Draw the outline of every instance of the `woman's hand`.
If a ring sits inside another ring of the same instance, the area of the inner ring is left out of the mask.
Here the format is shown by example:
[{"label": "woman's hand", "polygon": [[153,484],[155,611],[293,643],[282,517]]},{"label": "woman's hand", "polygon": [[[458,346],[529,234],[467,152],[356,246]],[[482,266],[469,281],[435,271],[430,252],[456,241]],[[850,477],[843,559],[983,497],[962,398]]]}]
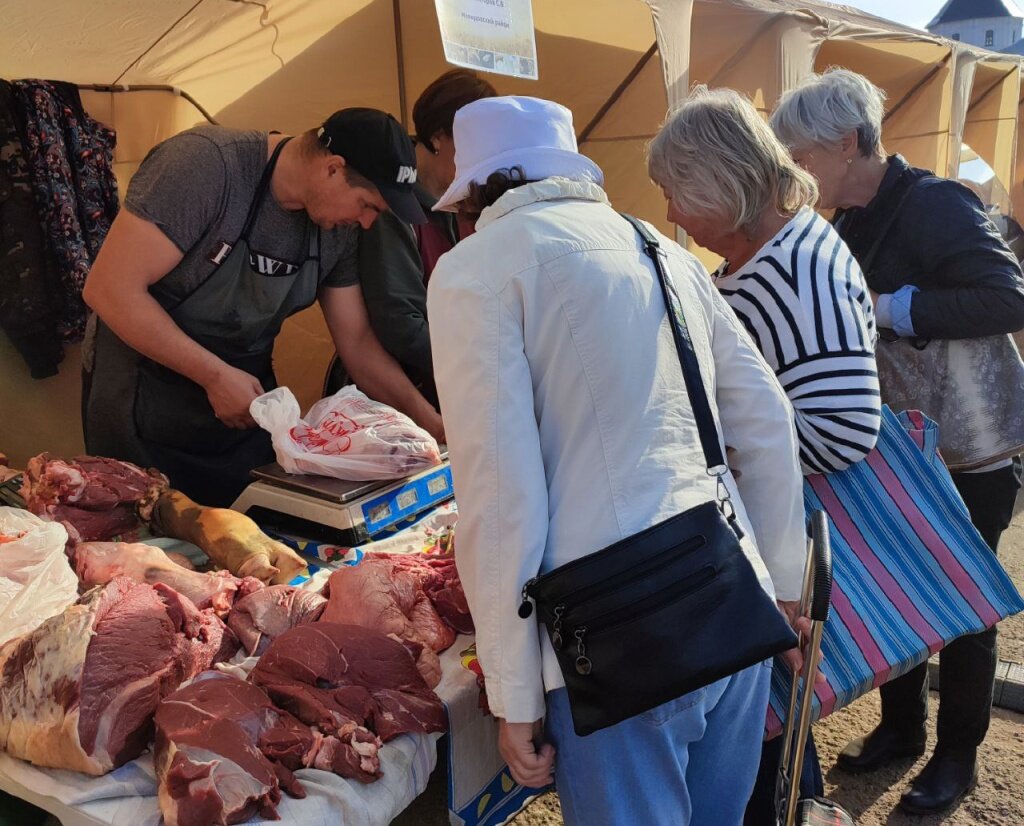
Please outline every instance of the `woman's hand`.
[{"label": "woman's hand", "polygon": [[550,743],[543,743],[543,729],[542,720],[531,723],[509,723],[499,718],[499,751],[509,767],[511,775],[516,782],[528,788],[540,788],[553,783],[553,772],[555,749]]},{"label": "woman's hand", "polygon": [[[801,613],[799,601],[777,601],[778,606],[800,638],[800,645],[781,654],[782,658],[794,673],[801,673],[804,667],[805,655],[805,648],[810,643],[811,629],[811,619]],[[819,670],[815,682],[823,682],[825,678]]]}]

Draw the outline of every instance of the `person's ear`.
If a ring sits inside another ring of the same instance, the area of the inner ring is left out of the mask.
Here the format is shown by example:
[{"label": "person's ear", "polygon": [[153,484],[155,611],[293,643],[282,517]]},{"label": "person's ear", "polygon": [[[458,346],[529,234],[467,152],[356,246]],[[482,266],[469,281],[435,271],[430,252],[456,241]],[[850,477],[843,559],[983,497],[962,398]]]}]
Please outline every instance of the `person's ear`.
[{"label": "person's ear", "polygon": [[840,149],[843,156],[849,163],[858,152],[859,148],[858,134],[856,130],[849,130],[840,141]]}]

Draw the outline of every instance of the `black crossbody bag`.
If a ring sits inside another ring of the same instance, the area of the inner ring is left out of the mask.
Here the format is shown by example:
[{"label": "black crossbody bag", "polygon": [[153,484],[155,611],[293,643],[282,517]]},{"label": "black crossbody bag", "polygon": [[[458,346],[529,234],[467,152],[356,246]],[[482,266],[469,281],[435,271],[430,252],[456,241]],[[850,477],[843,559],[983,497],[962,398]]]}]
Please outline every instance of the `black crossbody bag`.
[{"label": "black crossbody bag", "polygon": [[649,710],[796,646],[797,638],[786,619],[762,587],[738,540],[743,537],[722,475],[727,471],[714,420],[678,296],[661,262],[658,240],[636,218],[625,216],[641,236],[658,275],[709,475],[717,479],[717,501],[708,501],[602,549],[526,582],[519,616],[527,619],[532,613],[531,599],[548,632],[567,687],[576,735],[584,736]]}]

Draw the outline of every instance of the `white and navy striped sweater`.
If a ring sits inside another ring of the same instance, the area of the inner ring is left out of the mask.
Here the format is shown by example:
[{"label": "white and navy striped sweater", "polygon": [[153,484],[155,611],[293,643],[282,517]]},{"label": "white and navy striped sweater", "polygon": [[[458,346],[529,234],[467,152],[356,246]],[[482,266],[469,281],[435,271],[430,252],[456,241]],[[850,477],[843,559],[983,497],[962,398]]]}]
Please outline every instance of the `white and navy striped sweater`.
[{"label": "white and navy striped sweater", "polygon": [[727,272],[725,264],[714,277],[717,287],[754,339],[769,365],[774,369],[793,406],[800,445],[800,457],[805,473],[825,473],[842,469],[864,458],[875,444],[880,424],[880,396],[874,356],[876,333],[872,306],[863,274],[843,241],[829,223],[808,207],[803,209],[738,272]]}]

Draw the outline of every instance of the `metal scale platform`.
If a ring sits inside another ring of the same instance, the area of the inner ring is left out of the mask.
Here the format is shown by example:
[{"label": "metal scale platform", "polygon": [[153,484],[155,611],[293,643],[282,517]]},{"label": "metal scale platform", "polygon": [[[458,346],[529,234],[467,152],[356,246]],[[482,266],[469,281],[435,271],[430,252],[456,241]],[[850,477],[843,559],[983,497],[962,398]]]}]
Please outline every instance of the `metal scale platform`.
[{"label": "metal scale platform", "polygon": [[321,476],[287,474],[276,462],[251,471],[254,479],[233,504],[232,509],[247,514],[265,529],[290,536],[351,547],[367,542],[402,521],[416,516],[453,496],[451,473],[446,453],[442,452],[443,463],[418,474],[398,480],[366,482],[345,481]]}]

